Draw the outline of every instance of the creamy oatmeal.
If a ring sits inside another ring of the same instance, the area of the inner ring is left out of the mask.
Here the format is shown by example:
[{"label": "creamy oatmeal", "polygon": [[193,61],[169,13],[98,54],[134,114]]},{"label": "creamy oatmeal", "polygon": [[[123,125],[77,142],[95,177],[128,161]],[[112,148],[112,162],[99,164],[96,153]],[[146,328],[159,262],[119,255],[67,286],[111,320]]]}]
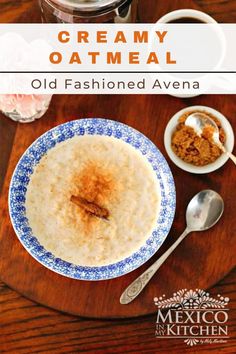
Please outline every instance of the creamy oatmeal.
[{"label": "creamy oatmeal", "polygon": [[129,256],[141,246],[149,236],[157,220],[160,200],[159,195],[159,186],[151,166],[142,155],[129,145],[112,137],[92,136],[75,137],[59,144],[48,152],[40,161],[31,177],[27,190],[26,199],[26,213],[34,235],[45,248],[61,259],[80,265],[97,266],[109,264],[123,259]]}]

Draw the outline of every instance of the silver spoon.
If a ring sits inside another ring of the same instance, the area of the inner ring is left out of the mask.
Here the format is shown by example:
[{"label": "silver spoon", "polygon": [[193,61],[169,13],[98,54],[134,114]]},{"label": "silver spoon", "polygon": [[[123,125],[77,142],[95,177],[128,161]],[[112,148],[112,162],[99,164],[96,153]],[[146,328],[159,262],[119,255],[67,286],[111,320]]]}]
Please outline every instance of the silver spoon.
[{"label": "silver spoon", "polygon": [[214,128],[213,136],[213,140],[218,147],[226,154],[227,154],[232,161],[236,164],[236,158],[233,154],[226,150],[224,146],[221,142],[219,138],[219,131],[218,127],[214,121],[214,120],[210,118],[207,114],[196,112],[197,113],[193,113],[188,116],[185,122],[185,125],[192,127],[195,131],[197,135],[201,136],[203,131],[205,127],[210,126]]},{"label": "silver spoon", "polygon": [[184,232],[166,252],[152,265],[141,275],[133,282],[129,285],[123,293],[120,298],[120,304],[127,304],[131,302],[138,296],[148,283],[160,267],[181,242],[190,232],[197,231],[203,231],[207,230],[216,224],[222,215],[224,210],[224,204],[223,200],[219,194],[214,191],[210,190],[203,190],[193,197],[189,204],[187,208],[186,214],[186,218],[187,226]]}]

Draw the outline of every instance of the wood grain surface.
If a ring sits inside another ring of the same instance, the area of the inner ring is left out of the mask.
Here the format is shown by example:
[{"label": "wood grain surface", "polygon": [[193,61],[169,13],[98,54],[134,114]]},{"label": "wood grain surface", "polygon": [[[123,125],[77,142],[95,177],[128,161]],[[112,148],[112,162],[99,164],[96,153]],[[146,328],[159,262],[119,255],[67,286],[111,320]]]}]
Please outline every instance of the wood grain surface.
[{"label": "wood grain surface", "polygon": [[[193,353],[198,352],[207,353],[211,351],[229,353],[236,352],[235,331],[235,302],[236,298],[235,285],[235,272],[231,272],[229,276],[209,291],[212,295],[220,293],[230,297],[230,339],[227,344],[217,344],[209,346],[198,346],[196,350],[185,347],[179,339],[173,340],[161,340],[157,341],[154,337],[154,327],[155,317],[151,316],[136,319],[113,321],[84,320],[76,317],[62,314],[35,304],[14,292],[1,283],[0,296],[0,325],[1,329],[0,352],[21,353],[75,353],[79,352],[98,353],[122,353],[126,352],[163,353],[183,353],[187,351]],[[58,123],[66,116],[66,120],[82,117],[104,116],[126,122],[133,126],[138,128],[138,121],[142,120],[141,130],[157,143],[164,153],[162,141],[158,140],[159,124],[162,118],[175,112],[180,108],[194,104],[205,104],[217,109],[228,115],[235,128],[235,107],[233,103],[235,96],[225,96],[201,96],[193,99],[181,100],[167,96],[61,96],[54,97],[53,102],[48,113],[41,121],[34,123],[36,136],[41,130],[46,131],[49,127]],[[236,6],[235,1],[159,1],[145,0],[140,2],[141,18],[143,22],[152,22],[171,9],[188,7],[201,9],[206,11],[221,22],[236,22]],[[16,145],[21,149],[35,138],[26,136],[33,132],[30,125],[26,126],[18,125],[1,116],[0,135],[1,159],[0,182],[3,182],[7,170],[5,185],[7,185],[12,166],[16,163],[17,157],[11,153]],[[16,2],[3,0],[0,4],[1,9],[0,22],[40,22],[40,15],[35,1],[20,1]],[[194,180],[191,196],[197,187],[211,186],[224,193],[221,175],[234,177],[232,168],[228,163],[221,172]],[[175,177],[181,181],[178,193],[179,206],[185,207],[186,201],[182,201],[182,193],[185,188],[182,172],[171,165]],[[182,228],[184,209],[178,208],[180,212],[175,222],[172,242]],[[12,244],[13,252],[17,242],[9,226],[4,236],[14,239]],[[201,261],[204,257],[208,258],[208,251],[199,258],[196,268],[199,272],[206,272],[201,266]],[[212,260],[211,270],[218,270],[222,257]],[[99,303],[102,307],[102,302],[97,296],[93,296],[90,306]],[[188,276],[187,269],[177,268],[178,260],[174,271],[183,272],[184,276]],[[10,249],[4,248],[2,252],[5,260]],[[192,255],[185,247],[185,256],[190,259]],[[235,230],[231,229],[227,232],[232,238],[235,234]],[[14,278],[20,269],[12,271],[11,277]],[[225,248],[223,243],[221,247],[223,257]],[[213,284],[212,280],[208,274],[209,284]],[[62,302],[64,295],[59,291]],[[192,237],[192,246],[196,242]],[[233,219],[235,214],[231,210]],[[164,280],[170,283],[171,279]],[[27,268],[29,263],[24,263]],[[19,276],[19,282],[23,281]],[[204,242],[203,237],[200,242]]]},{"label": "wood grain surface", "polygon": [[235,324],[236,290],[235,292],[236,272],[233,272],[209,292],[215,297],[219,293],[230,298],[229,310],[229,322],[228,320],[230,338],[227,343],[223,344],[199,345],[194,348],[190,348],[185,345],[182,339],[156,339],[154,335],[155,331],[155,315],[133,319],[107,321],[82,319],[75,316],[67,315],[39,305],[25,298],[14,292],[2,283],[0,283],[0,298],[1,302],[0,323],[1,332],[0,337],[0,352],[7,354],[28,354],[37,353],[54,354],[68,353],[109,354],[136,354],[140,353],[151,354],[191,354],[208,354],[212,353],[216,354],[223,353],[232,354],[236,352]]},{"label": "wood grain surface", "polygon": [[[177,289],[208,288],[220,280],[231,270],[235,263],[235,246],[236,226],[234,220],[236,205],[236,192],[234,188],[234,179],[235,167],[230,161],[217,172],[207,175],[192,175],[181,170],[170,162],[176,185],[177,198],[176,215],[172,229],[163,246],[150,261],[135,271],[122,277],[113,280],[96,282],[81,281],[70,279],[52,272],[35,261],[25,250],[16,237],[10,222],[8,212],[8,187],[14,169],[18,160],[28,146],[40,135],[57,124],[62,123],[71,119],[96,116],[115,119],[127,124],[139,130],[151,139],[167,158],[163,144],[164,130],[171,116],[190,102],[169,96],[132,96],[125,96],[121,95],[114,97],[93,95],[88,97],[72,95],[68,96],[54,96],[54,97],[48,113],[41,119],[31,124],[19,125],[14,138],[14,144],[11,152],[1,199],[3,216],[0,228],[0,273],[3,281],[24,295],[38,302],[62,311],[87,317],[104,318],[132,317],[149,314],[155,311],[153,300],[155,296],[165,294],[169,298]],[[199,191],[208,188],[212,188],[221,194],[225,202],[225,212],[219,223],[209,231],[202,233],[191,233],[167,260],[140,296],[130,304],[125,306],[119,303],[119,298],[123,290],[171,245],[185,228],[185,211],[190,198]],[[200,104],[212,106],[227,116],[236,111],[236,101],[230,96],[221,97],[212,95],[197,97],[191,100],[193,104]],[[235,127],[235,118],[230,116],[231,123]],[[94,304],[94,294],[100,301]]]}]

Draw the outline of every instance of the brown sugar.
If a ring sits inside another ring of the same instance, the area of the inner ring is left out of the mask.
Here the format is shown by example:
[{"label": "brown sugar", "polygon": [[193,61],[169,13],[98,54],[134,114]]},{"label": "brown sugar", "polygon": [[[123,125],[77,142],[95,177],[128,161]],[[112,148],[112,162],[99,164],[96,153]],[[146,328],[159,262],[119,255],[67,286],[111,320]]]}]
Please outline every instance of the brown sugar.
[{"label": "brown sugar", "polygon": [[[195,133],[194,129],[190,127],[185,125],[185,121],[189,115],[197,111],[191,111],[183,114],[179,119],[178,124],[175,131],[172,136],[172,140],[171,144],[172,148],[176,155],[186,162],[198,166],[203,166],[212,163],[221,156],[222,152],[220,148],[215,144],[212,137],[214,130],[211,126],[207,126],[203,131],[201,136],[199,136]],[[224,144],[226,140],[225,132],[224,131],[219,120],[214,116],[210,113],[206,112],[201,112],[207,114],[210,118],[214,120],[218,127],[220,135],[220,141]]]}]

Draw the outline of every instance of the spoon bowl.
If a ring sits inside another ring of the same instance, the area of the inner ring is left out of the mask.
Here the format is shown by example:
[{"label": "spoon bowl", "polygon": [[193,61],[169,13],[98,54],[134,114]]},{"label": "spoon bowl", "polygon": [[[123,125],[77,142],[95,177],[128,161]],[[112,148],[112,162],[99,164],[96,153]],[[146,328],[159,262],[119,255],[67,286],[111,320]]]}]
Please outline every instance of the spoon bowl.
[{"label": "spoon bowl", "polygon": [[192,231],[202,231],[207,230],[216,224],[222,215],[224,210],[224,204],[223,200],[219,194],[214,191],[210,190],[204,190],[194,196],[188,205],[186,213],[187,228]]},{"label": "spoon bowl", "polygon": [[225,150],[221,142],[220,141],[219,134],[219,130],[217,125],[214,120],[210,118],[207,114],[200,112],[196,112],[191,114],[186,118],[185,125],[192,127],[199,136],[201,136],[203,132],[204,129],[209,126],[213,128],[212,138],[215,143],[215,144],[219,146],[221,150]]}]

